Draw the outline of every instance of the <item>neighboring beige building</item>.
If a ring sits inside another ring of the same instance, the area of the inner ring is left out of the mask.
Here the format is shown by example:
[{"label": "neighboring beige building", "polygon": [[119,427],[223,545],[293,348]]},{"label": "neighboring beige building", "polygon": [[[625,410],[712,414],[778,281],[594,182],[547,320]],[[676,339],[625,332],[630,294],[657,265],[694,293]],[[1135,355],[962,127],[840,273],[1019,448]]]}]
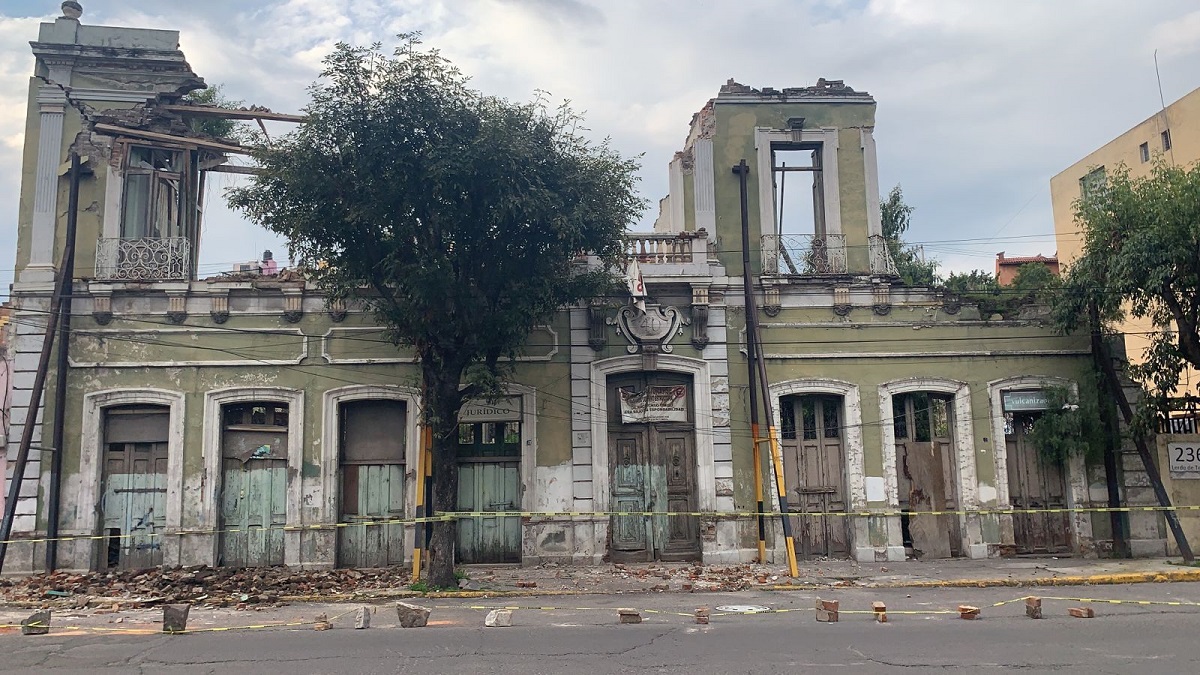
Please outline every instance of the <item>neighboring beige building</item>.
[{"label": "neighboring beige building", "polygon": [[[1089,154],[1051,179],[1051,197],[1059,260],[1066,269],[1081,253],[1082,237],[1074,218],[1074,202],[1080,197],[1083,184],[1124,163],[1135,177],[1148,175],[1156,157],[1161,155],[1168,163],[1188,165],[1200,160],[1200,88],[1197,88],[1160,111]],[[1149,322],[1133,320],[1125,322],[1127,352],[1132,362],[1139,363],[1148,344],[1147,333],[1153,329]],[[1193,370],[1184,373],[1180,388],[1195,395],[1200,384],[1200,374]]]}]

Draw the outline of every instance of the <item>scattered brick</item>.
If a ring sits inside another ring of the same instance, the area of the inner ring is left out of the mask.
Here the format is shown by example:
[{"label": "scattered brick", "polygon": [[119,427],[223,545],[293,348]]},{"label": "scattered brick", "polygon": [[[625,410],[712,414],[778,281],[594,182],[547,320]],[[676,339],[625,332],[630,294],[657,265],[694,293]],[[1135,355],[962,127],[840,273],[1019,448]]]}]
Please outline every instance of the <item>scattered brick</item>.
[{"label": "scattered brick", "polygon": [[328,618],[326,614],[318,614],[315,619],[314,624],[314,630],[319,631],[323,631],[332,629],[332,623],[328,621]]},{"label": "scattered brick", "polygon": [[1073,608],[1069,608],[1068,612],[1070,616],[1077,618],[1082,618],[1089,619],[1095,617],[1094,609],[1090,607],[1077,607]]},{"label": "scattered brick", "polygon": [[698,624],[709,624],[711,613],[709,606],[696,607],[695,614],[695,622]]},{"label": "scattered brick", "polygon": [[957,608],[960,613],[960,618],[966,620],[974,620],[979,618],[980,614],[980,609],[976,607],[967,605],[961,605]]},{"label": "scattered brick", "polygon": [[1025,609],[1027,617],[1033,619],[1042,619],[1042,602],[1041,598],[1033,596],[1025,598]]},{"label": "scattered brick", "polygon": [[816,618],[818,622],[838,622],[839,618],[838,616],[839,602],[835,600],[822,600],[818,598],[816,601]]}]

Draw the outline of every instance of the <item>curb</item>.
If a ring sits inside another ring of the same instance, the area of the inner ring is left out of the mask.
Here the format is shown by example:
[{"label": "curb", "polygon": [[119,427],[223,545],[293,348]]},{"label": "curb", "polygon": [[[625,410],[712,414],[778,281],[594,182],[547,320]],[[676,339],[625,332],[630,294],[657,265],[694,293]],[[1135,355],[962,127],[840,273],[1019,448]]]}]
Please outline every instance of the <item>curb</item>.
[{"label": "curb", "polygon": [[[1113,585],[1147,583],[1194,582],[1200,581],[1200,570],[1193,571],[1172,571],[1106,574],[1079,576],[1068,576],[1038,579],[1034,578],[1028,579],[995,578],[989,579],[960,579],[925,581],[904,581],[854,584],[843,588],[966,588],[1075,586],[1100,585]],[[799,590],[809,590],[813,587],[777,585],[770,589],[777,591]]]}]

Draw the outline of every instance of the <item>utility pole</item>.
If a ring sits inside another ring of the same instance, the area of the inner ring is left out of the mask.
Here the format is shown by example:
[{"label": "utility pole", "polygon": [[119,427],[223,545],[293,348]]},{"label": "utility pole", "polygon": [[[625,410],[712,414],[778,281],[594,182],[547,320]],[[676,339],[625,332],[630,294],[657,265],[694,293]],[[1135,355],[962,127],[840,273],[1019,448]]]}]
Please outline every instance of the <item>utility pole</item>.
[{"label": "utility pole", "polygon": [[[3,569],[21,487],[28,462],[29,453],[44,391],[54,342],[58,326],[67,281],[65,270],[69,261],[74,259],[75,232],[68,232],[58,268],[37,369],[31,391],[31,397],[14,466],[2,520],[0,524],[0,572]],[[72,151],[73,167],[77,166],[78,158]],[[54,447],[53,452],[57,454],[62,449]],[[56,401],[56,406],[61,406],[63,401]]]},{"label": "utility pole", "polygon": [[[747,345],[748,385],[749,407],[751,427],[754,485],[757,508],[758,548],[758,563],[766,564],[765,521],[765,514],[760,443],[759,415],[756,392],[756,377],[757,345],[753,328],[756,310],[753,295],[753,287],[750,263],[750,244],[748,220],[748,199],[747,188],[749,169],[744,158],[732,170],[739,178],[741,205],[742,253]],[[764,401],[768,394],[764,390]]]},{"label": "utility pole", "polygon": [[[748,373],[756,496],[758,509],[760,563],[765,559],[765,514],[762,485],[762,473],[760,443],[766,440],[769,444],[785,541],[790,577],[798,577],[794,541],[786,496],[786,490],[777,430],[774,424],[769,385],[766,369],[765,355],[760,347],[760,333],[757,314],[757,303],[754,295],[749,258],[750,245],[747,189],[749,169],[744,159],[732,169],[739,177],[741,216],[744,290],[746,323]],[[768,427],[768,437],[764,440],[760,434],[759,419],[755,391],[756,376],[760,381],[765,419]]]},{"label": "utility pole", "polygon": [[49,485],[47,499],[47,538],[45,554],[45,570],[52,573],[57,567],[57,549],[61,503],[62,466],[65,443],[65,421],[71,324],[74,266],[74,244],[77,228],[79,195],[81,172],[79,154],[72,149],[70,156],[69,192],[66,231],[66,237],[71,244],[68,248],[70,255],[65,260],[61,273],[63,280],[63,294],[57,350],[55,405],[52,428],[52,449]]}]

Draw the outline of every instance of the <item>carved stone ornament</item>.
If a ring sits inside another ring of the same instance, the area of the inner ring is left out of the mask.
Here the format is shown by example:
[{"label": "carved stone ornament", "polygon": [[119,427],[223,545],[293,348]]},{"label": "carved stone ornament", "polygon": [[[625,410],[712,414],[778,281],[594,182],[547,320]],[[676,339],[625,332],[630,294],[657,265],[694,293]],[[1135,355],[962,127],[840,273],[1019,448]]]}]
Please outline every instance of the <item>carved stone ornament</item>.
[{"label": "carved stone ornament", "polygon": [[694,304],[692,307],[692,333],[691,344],[696,350],[701,351],[707,347],[710,341],[707,331],[708,326],[709,308],[708,304]]},{"label": "carved stone ornament", "polygon": [[961,301],[957,298],[946,298],[943,302],[942,308],[945,313],[949,315],[954,315],[958,314],[962,307]]},{"label": "carved stone ornament", "polygon": [[671,306],[647,305],[644,313],[631,306],[624,306],[618,311],[616,320],[608,319],[607,323],[615,325],[618,333],[625,337],[630,344],[626,349],[629,354],[637,353],[639,348],[646,352],[660,352],[670,353],[674,350],[668,341],[682,333],[682,327],[690,323],[677,308]]},{"label": "carved stone ornament", "polygon": [[297,323],[303,318],[303,312],[300,310],[284,310],[282,317],[289,323]]},{"label": "carved stone ornament", "polygon": [[340,299],[334,300],[329,303],[328,312],[330,317],[333,322],[340,323],[344,321],[348,314],[345,300]]},{"label": "carved stone ornament", "polygon": [[227,322],[230,315],[229,311],[210,310],[210,315],[213,321],[218,324],[223,324]]},{"label": "carved stone ornament", "polygon": [[93,311],[92,316],[96,323],[100,325],[108,325],[111,321],[113,317],[113,313],[110,311]]},{"label": "carved stone ornament", "polygon": [[93,308],[92,315],[94,320],[101,325],[107,325],[111,322],[113,315],[111,308],[111,295],[104,293],[98,293],[93,295]]},{"label": "carved stone ornament", "polygon": [[834,304],[832,308],[835,315],[844,317],[849,315],[852,309],[852,305],[847,303],[848,304]]},{"label": "carved stone ornament", "polygon": [[889,314],[891,310],[892,306],[889,304],[876,304],[872,306],[873,312],[877,315],[881,316],[885,316]]},{"label": "carved stone ornament", "polygon": [[167,319],[173,324],[179,325],[186,321],[188,314],[186,311],[167,311]]}]

